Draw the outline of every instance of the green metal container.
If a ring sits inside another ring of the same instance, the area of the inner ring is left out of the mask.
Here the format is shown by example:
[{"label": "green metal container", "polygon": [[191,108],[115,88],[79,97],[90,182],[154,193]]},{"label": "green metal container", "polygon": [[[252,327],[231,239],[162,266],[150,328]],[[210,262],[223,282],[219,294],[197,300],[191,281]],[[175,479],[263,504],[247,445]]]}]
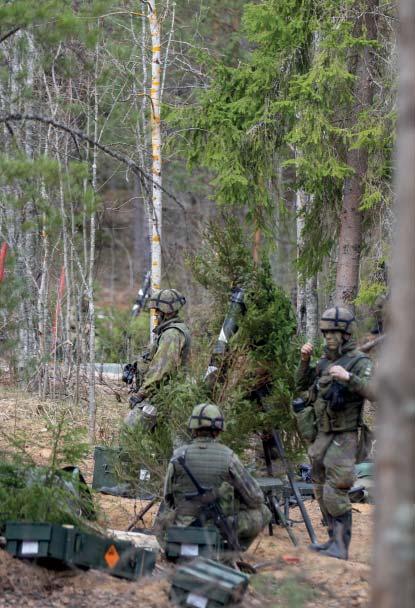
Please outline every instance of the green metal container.
[{"label": "green metal container", "polygon": [[218,608],[240,602],[248,586],[249,576],[217,562],[201,558],[188,565],[178,567],[174,575],[170,592],[170,599],[175,603],[181,606],[190,606],[196,608]]},{"label": "green metal container", "polygon": [[84,568],[93,568],[101,570],[118,577],[134,580],[142,576],[151,574],[154,568],[156,559],[156,552],[136,546],[128,541],[122,541],[83,532],[72,526],[63,526],[55,524],[8,522],[5,529],[6,550],[14,556],[21,558],[55,561]]},{"label": "green metal container", "polygon": [[181,558],[188,558],[203,557],[217,559],[221,548],[221,542],[220,535],[217,529],[213,527],[185,527],[173,526],[167,529],[165,554],[167,558],[173,560]]},{"label": "green metal container", "polygon": [[355,466],[355,472],[358,479],[363,478],[369,478],[374,477],[375,473],[375,467],[374,463],[369,461],[365,461],[360,463]]},{"label": "green metal container", "polygon": [[94,466],[92,487],[98,491],[103,487],[108,488],[117,486],[119,482],[115,472],[115,466],[118,461],[120,450],[119,448],[112,448],[104,446],[97,446],[94,450]]},{"label": "green metal container", "polygon": [[284,483],[281,479],[274,477],[257,477],[255,478],[264,494],[265,495],[270,493],[280,499],[282,496]]},{"label": "green metal container", "polygon": [[127,461],[127,454],[120,457],[121,449],[104,446],[97,446],[94,450],[94,468],[92,486],[95,490],[106,494],[146,500],[150,500],[154,497],[151,493],[149,485],[150,479],[150,473],[142,464],[137,471],[137,483],[135,489],[127,483],[123,483],[116,475],[116,465],[122,467],[123,461]]},{"label": "green metal container", "polygon": [[109,573],[114,576],[134,580],[142,576],[149,575],[153,571],[156,560],[156,553],[148,549],[138,547],[127,541],[116,540],[108,537],[101,537],[87,533],[77,532],[74,539],[72,561],[73,565],[84,567],[98,569]]}]

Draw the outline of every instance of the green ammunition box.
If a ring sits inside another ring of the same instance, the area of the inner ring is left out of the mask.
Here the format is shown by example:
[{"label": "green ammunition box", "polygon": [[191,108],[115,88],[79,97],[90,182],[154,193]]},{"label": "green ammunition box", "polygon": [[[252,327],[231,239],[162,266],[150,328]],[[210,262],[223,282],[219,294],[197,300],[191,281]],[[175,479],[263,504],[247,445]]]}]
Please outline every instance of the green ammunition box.
[{"label": "green ammunition box", "polygon": [[55,524],[7,522],[5,532],[6,550],[16,557],[60,562],[85,568],[93,568],[101,570],[118,577],[133,580],[151,573],[154,567],[156,559],[156,553],[148,549],[137,547],[132,543],[99,536],[81,531],[72,526],[63,526]]},{"label": "green ammunition box", "polygon": [[92,486],[95,489],[99,491],[102,487],[108,488],[115,487],[119,483],[115,472],[115,468],[120,452],[119,448],[111,448],[104,446],[96,446],[94,452],[94,466]]},{"label": "green ammunition box", "polygon": [[170,598],[175,604],[197,608],[218,608],[241,601],[249,583],[249,576],[217,562],[201,558],[188,565],[178,567],[174,575],[170,592]]},{"label": "green ammunition box", "polygon": [[369,461],[365,461],[360,463],[355,466],[355,471],[357,478],[370,477],[374,477],[375,473],[375,466],[373,462]]},{"label": "green ammunition box", "polygon": [[127,541],[116,540],[108,537],[100,537],[89,533],[77,532],[75,536],[73,548],[72,563],[77,566],[99,569],[118,577],[134,580],[142,576],[149,575],[154,568],[156,559],[156,553],[148,549],[138,547]]},{"label": "green ammunition box", "polygon": [[[53,525],[44,523],[28,524],[8,522],[5,530],[6,546],[6,550],[15,557],[24,558],[46,558],[50,557],[49,549],[53,530]],[[64,559],[65,542],[61,542],[61,554],[60,559]],[[63,538],[66,532],[63,532]]]},{"label": "green ammunition box", "polygon": [[213,527],[185,527],[173,526],[167,529],[166,547],[165,552],[167,558],[172,560],[180,558],[188,558],[203,557],[217,559],[219,555],[219,551],[221,547],[221,542],[220,535],[217,529]]},{"label": "green ammunition box", "polygon": [[136,488],[132,488],[128,483],[122,483],[117,477],[115,469],[117,465],[122,467],[123,461],[127,459],[127,455],[120,456],[121,450],[118,448],[112,448],[105,446],[96,446],[94,452],[94,466],[92,486],[95,490],[106,494],[136,498],[144,500],[151,500],[153,496],[150,491],[149,485],[150,477],[149,471],[142,465],[137,472],[137,483]]},{"label": "green ammunition box", "polygon": [[271,494],[276,497],[280,499],[282,495],[284,483],[281,479],[273,477],[259,477],[255,478],[264,494],[264,495]]},{"label": "green ammunition box", "polygon": [[[313,484],[308,483],[304,482],[294,482],[295,486],[299,492],[302,497],[314,497],[314,489]],[[294,496],[293,491],[290,484],[286,483],[283,487],[283,498],[288,499],[292,496]]]}]

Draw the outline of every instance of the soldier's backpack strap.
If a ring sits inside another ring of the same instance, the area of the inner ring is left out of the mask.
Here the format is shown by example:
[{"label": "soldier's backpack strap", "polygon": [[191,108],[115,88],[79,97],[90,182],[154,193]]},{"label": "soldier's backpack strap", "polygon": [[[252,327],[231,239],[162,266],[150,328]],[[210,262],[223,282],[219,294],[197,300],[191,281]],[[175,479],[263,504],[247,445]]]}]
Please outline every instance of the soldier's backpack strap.
[{"label": "soldier's backpack strap", "polygon": [[366,355],[362,353],[352,357],[345,355],[336,361],[331,361],[324,357],[318,361],[316,370],[318,376],[321,376],[328,366],[332,364],[339,365],[343,366],[346,371],[351,372],[351,371],[357,363],[363,359],[371,359]]},{"label": "soldier's backpack strap", "polygon": [[356,356],[352,358],[352,360],[343,367],[350,373],[355,366],[358,362],[364,359],[370,360],[370,358],[364,354],[360,354]]},{"label": "soldier's backpack strap", "polygon": [[184,328],[182,323],[172,323],[172,324],[167,327],[166,326],[166,331],[173,328],[177,330],[183,335],[185,339],[185,343],[184,348],[190,346],[190,337],[189,332],[187,332]]},{"label": "soldier's backpack strap", "polygon": [[331,361],[325,357],[322,357],[317,363],[316,368],[316,372],[318,377],[320,377],[327,368],[330,365]]}]

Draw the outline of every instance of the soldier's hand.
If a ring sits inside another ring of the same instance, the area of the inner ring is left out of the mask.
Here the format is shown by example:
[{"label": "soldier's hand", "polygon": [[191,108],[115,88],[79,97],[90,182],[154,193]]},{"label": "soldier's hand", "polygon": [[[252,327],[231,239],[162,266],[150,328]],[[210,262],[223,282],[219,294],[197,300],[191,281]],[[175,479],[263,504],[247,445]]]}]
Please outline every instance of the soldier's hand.
[{"label": "soldier's hand", "polygon": [[340,365],[334,365],[329,369],[329,373],[331,377],[335,380],[347,382],[350,378],[350,373]]},{"label": "soldier's hand", "polygon": [[300,353],[301,355],[301,360],[304,361],[309,361],[311,357],[313,350],[313,346],[312,344],[308,342],[302,346]]}]

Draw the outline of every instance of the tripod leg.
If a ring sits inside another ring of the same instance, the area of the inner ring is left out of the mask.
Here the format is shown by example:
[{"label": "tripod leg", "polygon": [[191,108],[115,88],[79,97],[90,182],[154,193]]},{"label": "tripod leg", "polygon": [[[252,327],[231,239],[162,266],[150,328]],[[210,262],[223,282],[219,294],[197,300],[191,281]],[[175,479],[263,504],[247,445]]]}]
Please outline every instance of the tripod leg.
[{"label": "tripod leg", "polygon": [[[274,515],[273,510],[272,499],[272,495],[268,493],[267,495],[266,493],[266,502],[272,514]],[[273,536],[273,526],[272,517],[271,520],[268,525],[269,535],[269,536]],[[277,524],[277,519],[276,522]]]},{"label": "tripod leg", "polygon": [[272,468],[271,449],[270,443],[269,439],[262,439],[263,450],[264,454],[265,462],[268,475],[273,476]]},{"label": "tripod leg", "polygon": [[276,497],[271,497],[272,512],[276,521],[280,521],[286,530],[288,535],[289,535],[290,539],[294,546],[298,546],[298,541],[290,525],[289,526],[285,517],[279,506]]},{"label": "tripod leg", "polygon": [[273,428],[272,434],[274,439],[274,443],[280,458],[284,465],[291,488],[301,512],[305,525],[311,541],[314,545],[317,542],[314,530],[300,493],[295,483],[294,477],[291,466],[286,457],[284,447],[279,432]]},{"label": "tripod leg", "polygon": [[289,519],[289,497],[286,496],[284,499],[284,514],[287,520]]}]

